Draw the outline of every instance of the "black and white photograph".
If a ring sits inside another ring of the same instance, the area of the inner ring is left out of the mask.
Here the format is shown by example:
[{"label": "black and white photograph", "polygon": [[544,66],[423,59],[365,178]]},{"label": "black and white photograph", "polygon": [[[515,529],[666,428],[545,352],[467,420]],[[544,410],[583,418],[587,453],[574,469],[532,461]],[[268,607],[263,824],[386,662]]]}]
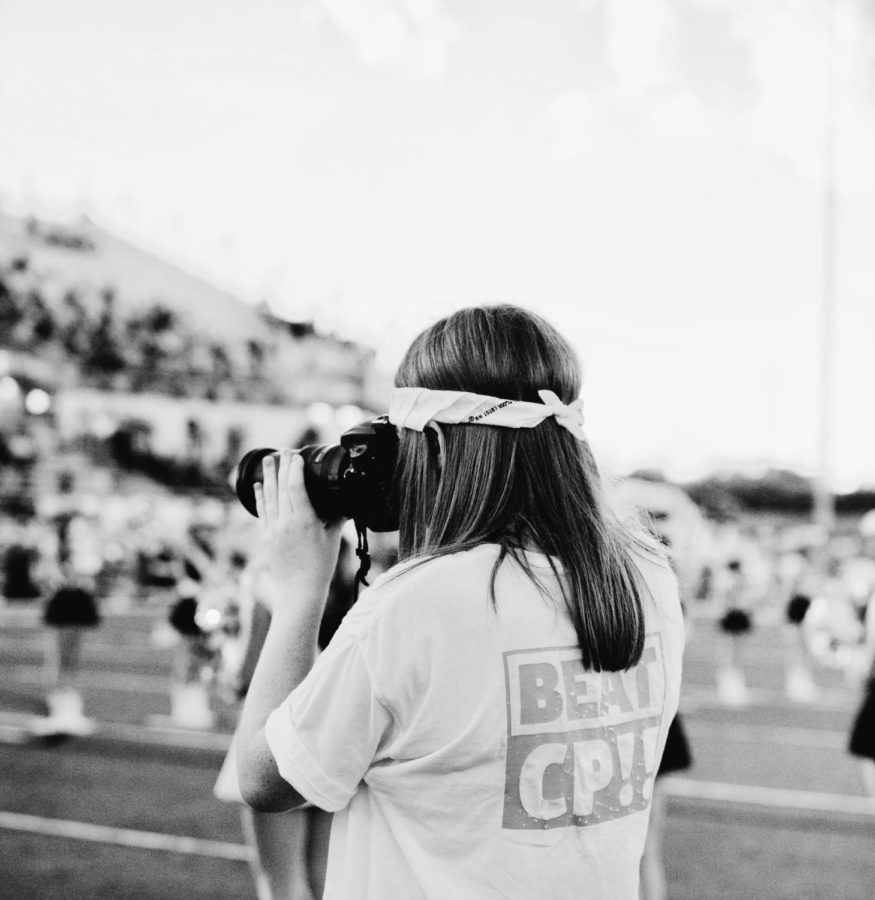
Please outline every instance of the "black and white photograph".
[{"label": "black and white photograph", "polygon": [[46,900],[869,900],[875,877],[875,4],[863,0],[0,0],[0,899]]}]

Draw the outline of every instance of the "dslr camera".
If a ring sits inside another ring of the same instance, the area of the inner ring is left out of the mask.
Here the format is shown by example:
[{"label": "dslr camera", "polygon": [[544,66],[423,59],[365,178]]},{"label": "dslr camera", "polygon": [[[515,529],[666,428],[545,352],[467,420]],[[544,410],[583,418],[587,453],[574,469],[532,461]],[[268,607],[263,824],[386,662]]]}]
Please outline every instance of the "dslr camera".
[{"label": "dslr camera", "polygon": [[[304,484],[315,511],[323,521],[331,522],[346,518],[354,520],[356,526],[376,532],[390,532],[398,529],[398,505],[395,484],[398,438],[397,428],[389,422],[387,416],[381,416],[349,429],[341,435],[339,445],[309,445],[298,450],[304,461]],[[273,448],[257,448],[246,453],[237,466],[235,491],[241,503],[253,516],[257,516],[254,485],[263,482],[263,459],[272,454],[278,465],[279,453]]]}]

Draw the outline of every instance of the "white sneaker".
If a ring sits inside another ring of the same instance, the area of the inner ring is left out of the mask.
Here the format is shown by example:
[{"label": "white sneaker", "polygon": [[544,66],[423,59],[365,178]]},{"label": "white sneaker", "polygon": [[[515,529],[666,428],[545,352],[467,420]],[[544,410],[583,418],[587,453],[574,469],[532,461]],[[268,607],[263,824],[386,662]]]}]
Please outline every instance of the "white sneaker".
[{"label": "white sneaker", "polygon": [[60,735],[85,736],[94,733],[96,726],[95,722],[84,715],[82,697],[75,688],[62,688],[49,693],[47,700],[49,716],[35,719],[31,727],[34,733],[41,736]]},{"label": "white sneaker", "polygon": [[810,673],[805,667],[796,665],[788,669],[785,676],[785,694],[792,701],[802,703],[809,703],[817,699],[819,690]]},{"label": "white sneaker", "polygon": [[744,675],[740,669],[732,667],[725,667],[718,670],[717,675],[717,684],[718,696],[723,703],[729,706],[742,707],[751,704],[750,693],[745,682]]},{"label": "white sneaker", "polygon": [[203,685],[197,682],[180,685],[174,685],[171,690],[171,719],[174,726],[183,728],[198,729],[209,729],[213,727],[214,717],[209,705],[208,693]]}]

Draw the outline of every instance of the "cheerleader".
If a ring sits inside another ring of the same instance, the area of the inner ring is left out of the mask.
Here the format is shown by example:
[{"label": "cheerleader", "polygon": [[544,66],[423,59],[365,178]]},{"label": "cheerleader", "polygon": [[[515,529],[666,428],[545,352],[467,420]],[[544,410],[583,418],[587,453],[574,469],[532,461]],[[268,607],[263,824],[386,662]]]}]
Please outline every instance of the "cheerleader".
[{"label": "cheerleader", "polygon": [[750,698],[742,666],[742,651],[746,638],[752,630],[753,624],[750,608],[751,589],[740,559],[733,558],[726,563],[717,586],[717,592],[723,604],[724,613],[718,622],[721,638],[718,648],[719,665],[717,672],[717,686],[720,699],[727,705],[744,706],[749,704]]},{"label": "cheerleader", "polygon": [[[667,818],[667,801],[663,792],[661,779],[668,774],[689,769],[693,760],[681,715],[679,711],[670,724],[662,757],[658,769],[652,798],[649,826],[640,868],[641,878],[641,900],[665,900],[667,895],[662,846]],[[687,642],[692,634],[692,629],[688,622],[685,632]]]},{"label": "cheerleader", "polygon": [[4,598],[9,601],[25,601],[37,599],[41,593],[39,586],[35,582],[33,574],[38,555],[31,531],[23,520],[11,524],[9,530],[0,537],[0,545],[3,549],[2,576],[2,587],[0,587],[0,602]]},{"label": "cheerleader", "polygon": [[82,698],[75,681],[79,669],[84,632],[99,625],[100,617],[94,593],[95,581],[102,564],[91,523],[81,512],[73,495],[74,483],[70,473],[63,473],[59,480],[60,495],[57,509],[51,520],[55,540],[54,555],[54,579],[56,586],[50,596],[43,615],[47,639],[44,660],[45,681],[49,687],[47,697],[48,717],[35,721],[33,730],[39,734],[85,735],[94,731],[94,723],[84,715]]},{"label": "cheerleader", "polygon": [[808,703],[817,699],[819,690],[814,680],[812,668],[813,657],[809,644],[810,621],[807,617],[813,598],[817,592],[817,576],[808,551],[785,554],[778,561],[777,588],[787,597],[782,632],[785,647],[784,662],[785,695],[793,702]]},{"label": "cheerleader", "polygon": [[[314,900],[322,896],[327,861],[328,841],[332,815],[310,805],[281,814],[259,813],[243,803],[236,772],[236,745],[233,740],[214,787],[214,796],[223,801],[241,804],[241,816],[244,834],[254,851],[251,862],[258,900]],[[243,700],[269,628],[272,587],[265,558],[260,555],[247,565],[240,576],[237,594],[241,629],[238,640],[243,649],[237,670],[235,692]],[[351,605],[355,572],[351,544],[344,539],[320,629],[318,644],[320,650],[325,648]]]},{"label": "cheerleader", "polygon": [[660,785],[660,779],[667,774],[688,769],[692,764],[692,757],[680,713],[678,713],[670,724],[663,756],[657,772],[656,783],[651,801],[651,813],[647,837],[641,862],[641,900],[663,900],[667,897],[665,873],[663,864],[662,841],[667,819],[666,799]]},{"label": "cheerleader", "polygon": [[171,673],[171,719],[174,725],[185,728],[210,729],[215,721],[207,690],[202,679],[203,670],[211,663],[214,650],[209,635],[198,616],[199,604],[217,579],[218,565],[214,531],[206,526],[194,525],[188,530],[188,538],[180,556],[176,588],[176,599],[169,612],[168,621],[176,635]]},{"label": "cheerleader", "polygon": [[875,594],[869,600],[865,613],[866,647],[871,662],[865,682],[862,701],[852,726],[849,743],[849,752],[861,759],[865,787],[870,797],[875,798]]},{"label": "cheerleader", "polygon": [[828,667],[843,672],[847,685],[856,687],[862,670],[866,669],[866,662],[861,662],[865,640],[865,628],[863,624],[865,609],[854,597],[851,588],[846,579],[845,562],[837,558],[828,558],[825,565],[825,571],[805,617],[806,637],[812,653],[818,661]]}]

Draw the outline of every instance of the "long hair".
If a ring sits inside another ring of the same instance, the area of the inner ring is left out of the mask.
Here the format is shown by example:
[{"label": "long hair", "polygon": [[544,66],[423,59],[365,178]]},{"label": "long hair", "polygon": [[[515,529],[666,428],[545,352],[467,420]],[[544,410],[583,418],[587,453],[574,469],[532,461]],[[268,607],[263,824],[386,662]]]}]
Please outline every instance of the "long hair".
[{"label": "long hair", "polygon": [[[434,431],[401,430],[399,451],[400,557],[422,561],[494,542],[500,549],[489,587],[494,604],[497,571],[507,556],[514,558],[541,591],[545,590],[524,554],[527,548],[545,553],[560,584],[566,609],[576,632],[584,666],[592,670],[623,670],[638,662],[644,645],[644,616],[635,567],[629,554],[631,539],[611,515],[603,499],[601,479],[590,449],[550,417],[534,428],[510,428],[470,424],[442,425],[444,442],[442,466],[438,466]],[[579,363],[567,342],[543,318],[513,305],[461,309],[431,326],[414,340],[397,370],[395,386],[467,391],[513,400],[540,402],[538,389],[552,389],[566,404],[579,397],[582,379]]]}]

